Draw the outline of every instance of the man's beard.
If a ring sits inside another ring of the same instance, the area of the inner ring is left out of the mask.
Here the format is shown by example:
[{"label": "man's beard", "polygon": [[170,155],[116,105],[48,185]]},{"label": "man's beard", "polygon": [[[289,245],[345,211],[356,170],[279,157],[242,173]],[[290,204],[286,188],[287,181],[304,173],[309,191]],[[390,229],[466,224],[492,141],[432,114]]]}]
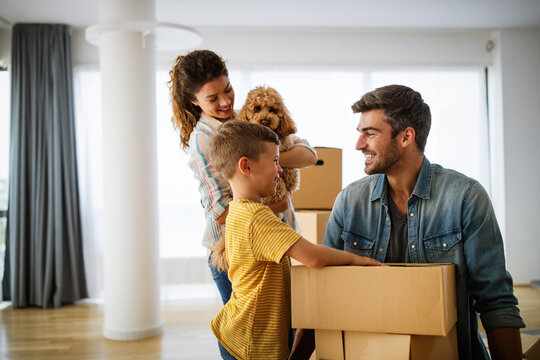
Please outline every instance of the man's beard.
[{"label": "man's beard", "polygon": [[365,171],[367,175],[376,174],[384,174],[393,166],[399,161],[401,155],[398,148],[397,143],[397,139],[393,138],[387,149],[386,148],[383,152],[379,152],[376,156],[376,161],[372,164],[370,166],[366,166]]}]

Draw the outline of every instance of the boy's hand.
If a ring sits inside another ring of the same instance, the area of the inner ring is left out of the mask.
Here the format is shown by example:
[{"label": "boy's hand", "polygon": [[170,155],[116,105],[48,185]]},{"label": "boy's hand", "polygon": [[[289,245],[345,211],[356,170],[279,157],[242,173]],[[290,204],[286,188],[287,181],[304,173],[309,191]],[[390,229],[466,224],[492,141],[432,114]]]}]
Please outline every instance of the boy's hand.
[{"label": "boy's hand", "polygon": [[355,255],[353,255],[353,259],[350,265],[360,266],[369,265],[380,265],[382,264],[378,261],[374,259],[366,257]]}]

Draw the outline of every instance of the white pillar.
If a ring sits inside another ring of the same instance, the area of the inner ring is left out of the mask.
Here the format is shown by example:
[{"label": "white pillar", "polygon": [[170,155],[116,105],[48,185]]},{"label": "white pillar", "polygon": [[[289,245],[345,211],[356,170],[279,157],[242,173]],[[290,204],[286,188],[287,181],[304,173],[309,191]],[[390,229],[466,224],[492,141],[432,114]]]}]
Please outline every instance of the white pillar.
[{"label": "white pillar", "polygon": [[105,297],[103,333],[105,337],[118,340],[131,340],[145,338],[161,333],[163,328],[160,307],[158,263],[157,176],[155,74],[155,49],[153,36],[123,25],[127,22],[154,21],[154,0],[101,0],[100,21],[108,26],[99,36],[100,65],[102,84],[104,177],[104,273]]}]

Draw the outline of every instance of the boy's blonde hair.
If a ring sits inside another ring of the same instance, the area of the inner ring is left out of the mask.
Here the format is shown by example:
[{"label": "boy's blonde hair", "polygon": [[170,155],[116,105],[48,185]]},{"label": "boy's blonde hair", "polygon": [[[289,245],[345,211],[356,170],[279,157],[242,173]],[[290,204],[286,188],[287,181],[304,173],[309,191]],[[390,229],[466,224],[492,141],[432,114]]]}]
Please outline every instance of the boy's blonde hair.
[{"label": "boy's blonde hair", "polygon": [[[279,146],[280,142],[278,136],[268,127],[261,125],[238,120],[230,120],[219,126],[210,141],[210,159],[215,169],[221,173],[228,180],[234,176],[238,161],[244,156],[250,159],[257,160],[261,154],[265,151],[264,144],[266,142],[274,143]],[[220,239],[215,243],[211,249],[211,261],[213,266],[222,271],[228,271],[228,266],[225,251],[225,242],[223,234],[220,234]]]},{"label": "boy's blonde hair", "polygon": [[217,171],[221,173],[226,179],[231,179],[235,173],[237,164],[241,157],[245,157],[255,160],[265,151],[264,142],[270,142],[279,145],[280,143],[278,136],[270,129],[262,125],[236,120],[230,120],[218,127],[210,142],[210,158],[211,162]]}]

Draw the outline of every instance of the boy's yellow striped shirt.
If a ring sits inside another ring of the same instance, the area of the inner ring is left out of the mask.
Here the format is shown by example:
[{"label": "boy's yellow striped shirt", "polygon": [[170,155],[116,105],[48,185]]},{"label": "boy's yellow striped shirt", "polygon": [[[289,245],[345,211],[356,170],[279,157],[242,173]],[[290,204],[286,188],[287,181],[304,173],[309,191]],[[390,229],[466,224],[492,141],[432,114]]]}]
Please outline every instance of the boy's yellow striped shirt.
[{"label": "boy's yellow striped shirt", "polygon": [[226,254],[229,265],[229,278],[232,283],[233,290],[231,298],[211,323],[212,330],[224,347],[233,355],[239,359],[288,359],[288,336],[290,328],[290,268],[289,259],[285,254],[292,245],[300,238],[300,234],[279,220],[267,206],[248,200],[233,200],[230,204],[226,222]]}]

